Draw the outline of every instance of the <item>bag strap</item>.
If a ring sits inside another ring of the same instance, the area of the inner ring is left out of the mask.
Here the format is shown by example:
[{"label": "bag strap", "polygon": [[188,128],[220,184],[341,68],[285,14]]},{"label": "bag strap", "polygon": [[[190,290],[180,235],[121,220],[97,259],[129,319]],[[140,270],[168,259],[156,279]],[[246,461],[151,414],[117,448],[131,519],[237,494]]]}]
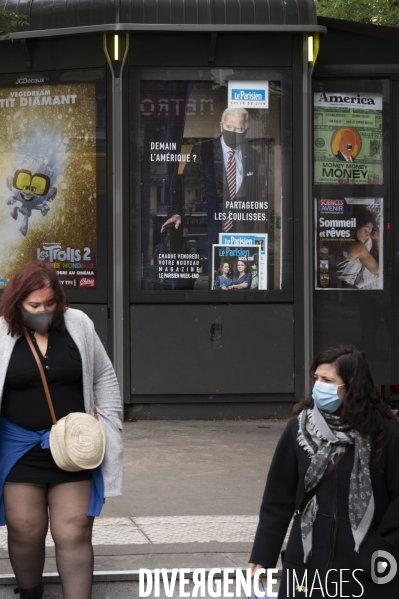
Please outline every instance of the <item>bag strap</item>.
[{"label": "bag strap", "polygon": [[26,329],[24,327],[24,334],[32,352],[38,366],[46,397],[51,416],[53,424],[57,424],[57,421],[52,402],[50,393],[44,371],[40,360],[36,350],[35,349],[31,339]]},{"label": "bag strap", "polygon": [[350,446],[348,444],[343,452],[335,456],[326,469],[322,477],[316,486],[312,489],[306,493],[299,507],[295,510],[294,515],[298,515],[302,513],[308,503],[314,496],[317,492],[324,481],[348,451]]},{"label": "bag strap", "polygon": [[[42,381],[51,416],[53,424],[56,424],[57,422],[50,393],[44,371],[41,362],[30,337],[28,333],[24,327],[24,334],[26,338],[35,359],[38,366]],[[94,411],[93,415],[96,420],[100,420],[96,406],[94,406]]]}]

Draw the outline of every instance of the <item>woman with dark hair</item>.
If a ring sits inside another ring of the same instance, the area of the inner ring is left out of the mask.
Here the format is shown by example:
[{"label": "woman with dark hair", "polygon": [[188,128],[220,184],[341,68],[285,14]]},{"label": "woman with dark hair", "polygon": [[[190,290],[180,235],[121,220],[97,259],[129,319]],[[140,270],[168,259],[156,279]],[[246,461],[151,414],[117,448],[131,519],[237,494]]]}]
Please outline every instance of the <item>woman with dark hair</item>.
[{"label": "woman with dark hair", "polygon": [[252,281],[252,276],[251,267],[249,261],[245,260],[238,260],[235,266],[235,275],[233,278],[232,284],[229,289],[239,290],[246,289],[250,289]]},{"label": "woman with dark hair", "polygon": [[356,220],[355,241],[349,243],[346,251],[344,252],[345,260],[337,265],[337,273],[338,279],[342,281],[346,287],[353,288],[370,289],[379,287],[379,230],[376,226],[376,219],[374,214],[364,206],[355,206],[352,207],[351,216]]},{"label": "woman with dark hair", "polygon": [[[397,599],[399,592],[399,580],[394,564],[399,558],[399,421],[377,393],[364,355],[352,346],[341,345],[320,352],[314,359],[311,370],[315,381],[311,398],[298,403],[298,416],[290,420],[278,444],[270,467],[249,567],[255,572],[260,567],[275,568],[290,521],[294,517],[284,560],[279,598],[309,596],[313,598],[333,596],[373,599]],[[377,551],[388,552],[392,557],[392,565],[387,569],[388,561],[379,564]],[[380,576],[384,569],[389,570],[384,581]],[[299,582],[295,582],[294,572]]]},{"label": "woman with dark hair", "polygon": [[[56,561],[65,599],[91,599],[93,568],[93,550],[91,540],[94,517],[99,515],[105,496],[120,495],[122,482],[121,399],[114,370],[91,320],[81,311],[69,308],[57,274],[53,267],[43,262],[31,262],[16,272],[0,299],[0,384],[1,392],[0,443],[0,525],[7,524],[9,557],[17,580],[21,599],[39,599],[43,597],[42,575],[45,557],[45,543],[49,522],[55,545]],[[37,363],[26,338],[26,331],[44,369],[57,421],[75,411],[93,414],[95,406],[106,437],[105,457],[99,469],[71,472],[58,468],[45,441],[45,434],[53,425]]]},{"label": "woman with dark hair", "polygon": [[229,275],[230,273],[230,265],[228,262],[222,261],[219,268],[219,274],[216,280],[216,290],[227,290],[232,284],[232,280]]}]

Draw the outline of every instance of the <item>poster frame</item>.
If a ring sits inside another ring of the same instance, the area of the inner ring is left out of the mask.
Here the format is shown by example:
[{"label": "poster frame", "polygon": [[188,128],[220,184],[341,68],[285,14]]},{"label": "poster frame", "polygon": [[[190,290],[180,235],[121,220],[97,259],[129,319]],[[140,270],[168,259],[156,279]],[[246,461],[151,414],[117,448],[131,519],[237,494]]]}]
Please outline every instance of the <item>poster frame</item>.
[{"label": "poster frame", "polygon": [[[208,66],[201,68],[179,67],[167,69],[152,67],[130,67],[129,68],[129,81],[130,189],[130,303],[157,303],[161,304],[184,303],[226,303],[226,296],[222,291],[210,290],[177,290],[171,291],[141,290],[141,178],[139,154],[140,150],[140,82],[147,80],[166,80],[199,81],[212,80],[211,73],[212,69]],[[281,114],[282,160],[284,172],[282,179],[282,207],[281,228],[282,232],[281,261],[281,289],[272,289],[252,291],[229,299],[229,303],[256,302],[293,302],[293,240],[292,169],[293,152],[292,145],[292,68],[261,68],[241,67],[228,70],[234,73],[234,78],[238,80],[246,79],[276,81],[281,82]]]},{"label": "poster frame", "polygon": [[[382,95],[382,184],[346,184],[342,185],[336,184],[313,184],[312,202],[324,198],[383,198],[383,223],[390,223],[392,219],[391,212],[391,180],[390,175],[391,153],[390,139],[391,135],[391,96],[390,81],[386,79],[341,79],[336,77],[332,79],[321,79],[313,80],[312,89],[312,104],[315,93],[324,91],[330,93],[345,92],[349,94],[362,93],[378,93]],[[390,231],[385,228],[384,232],[382,270],[383,268],[383,289],[372,290],[378,294],[384,293],[390,289],[389,279],[391,272],[390,266],[392,249]],[[316,249],[315,245],[317,224],[314,208],[312,205],[313,223],[313,277],[316,276]],[[313,287],[315,296],[324,293],[328,289],[320,289],[315,287],[313,278]],[[366,291],[370,294],[370,290],[363,290],[356,291]],[[338,290],[330,289],[330,293]],[[313,157],[313,147],[312,143],[312,159]],[[313,136],[314,129],[312,119]],[[357,297],[361,296],[356,292]]]},{"label": "poster frame", "polygon": [[[36,80],[32,85],[36,88],[40,85],[66,83],[70,84],[77,83],[95,83],[96,107],[97,120],[96,125],[96,226],[97,233],[96,254],[96,289],[72,289],[65,286],[63,288],[70,303],[90,304],[95,303],[107,303],[108,250],[107,203],[107,142],[106,93],[106,71],[102,68],[89,68],[87,69],[68,69],[45,71],[40,71],[5,74],[0,76],[0,88],[15,87],[16,80],[20,78]],[[43,83],[37,83],[41,78]]]},{"label": "poster frame", "polygon": [[[389,180],[389,148],[387,142],[389,135],[387,116],[390,109],[390,100],[389,81],[384,79],[375,80],[367,79],[320,79],[313,81],[312,92],[312,108],[313,104],[314,94],[318,92],[335,93],[341,92],[350,94],[361,93],[375,93],[382,94],[383,108],[382,141],[383,145],[382,166],[382,184],[327,184],[313,183],[313,197],[323,198],[344,197],[381,197],[384,193],[385,185]],[[314,165],[314,160],[313,143],[312,146],[312,160]],[[314,122],[312,118],[312,129],[314,138]],[[314,166],[313,167],[313,182],[314,180]]]},{"label": "poster frame", "polygon": [[[380,239],[381,243],[380,262],[381,271],[379,275],[379,279],[380,287],[366,288],[346,287],[343,285],[335,287],[331,287],[327,286],[323,288],[319,284],[318,276],[320,275],[318,266],[318,262],[321,261],[321,257],[318,251],[320,240],[318,236],[318,228],[317,224],[320,213],[318,209],[318,204],[321,199],[331,199],[335,200],[335,198],[314,198],[314,217],[315,221],[314,232],[314,258],[315,262],[314,269],[314,291],[330,291],[328,292],[338,291],[346,293],[350,291],[358,292],[363,291],[384,291],[384,247],[385,239],[384,216],[384,207],[385,203],[383,197],[380,198],[363,198],[369,203],[372,199],[380,201],[381,207],[380,221],[378,225],[380,229]],[[324,216],[327,217],[339,219],[341,215],[332,213],[325,213]],[[349,198],[351,200],[360,200],[360,198]],[[345,202],[347,198],[338,198]],[[345,243],[341,238],[338,243]]]}]

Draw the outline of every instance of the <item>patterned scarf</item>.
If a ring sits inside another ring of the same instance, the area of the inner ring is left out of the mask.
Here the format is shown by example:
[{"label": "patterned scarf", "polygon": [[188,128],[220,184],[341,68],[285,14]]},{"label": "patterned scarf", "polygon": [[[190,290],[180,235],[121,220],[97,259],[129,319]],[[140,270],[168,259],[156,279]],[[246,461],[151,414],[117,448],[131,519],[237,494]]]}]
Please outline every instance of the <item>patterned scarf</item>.
[{"label": "patterned scarf", "polygon": [[[305,476],[304,482],[306,493],[314,488],[322,477],[330,461],[336,456],[344,452],[347,445],[354,445],[354,462],[350,479],[349,498],[349,515],[352,532],[355,543],[355,551],[359,552],[360,545],[368,531],[374,515],[374,499],[369,468],[371,452],[370,438],[365,439],[347,423],[343,423],[340,416],[319,411],[315,405],[312,410],[304,410],[298,415],[299,427],[297,440],[311,458],[311,462]],[[301,529],[305,564],[312,550],[312,540],[313,524],[316,518],[318,506],[315,494],[305,508],[301,516]]]}]

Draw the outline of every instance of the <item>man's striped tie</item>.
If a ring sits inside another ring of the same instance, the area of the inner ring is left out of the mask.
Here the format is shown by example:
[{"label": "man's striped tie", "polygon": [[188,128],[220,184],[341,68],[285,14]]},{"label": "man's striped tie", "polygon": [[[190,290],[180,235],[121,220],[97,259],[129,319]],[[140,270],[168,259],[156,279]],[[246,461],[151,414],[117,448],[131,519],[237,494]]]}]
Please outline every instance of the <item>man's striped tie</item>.
[{"label": "man's striped tie", "polygon": [[[229,191],[230,199],[234,199],[236,192],[236,162],[234,157],[235,149],[230,149],[226,171],[227,181]],[[231,218],[230,218],[223,222],[223,232],[228,232],[233,226],[233,222]]]}]

